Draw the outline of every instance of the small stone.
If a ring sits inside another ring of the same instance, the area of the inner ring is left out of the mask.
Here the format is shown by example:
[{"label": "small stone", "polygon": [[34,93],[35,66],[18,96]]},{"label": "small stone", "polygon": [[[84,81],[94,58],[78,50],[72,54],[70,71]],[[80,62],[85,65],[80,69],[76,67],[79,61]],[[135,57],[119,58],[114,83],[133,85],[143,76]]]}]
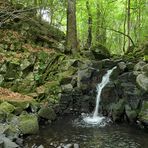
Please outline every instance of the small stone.
[{"label": "small stone", "polygon": [[43,147],[45,146],[42,145],[38,146],[38,148],[45,148]]},{"label": "small stone", "polygon": [[79,146],[76,142],[73,146],[75,148],[79,148]]},{"label": "small stone", "polygon": [[62,91],[67,92],[69,92],[73,90],[73,88],[72,84],[68,84],[60,86],[62,87]]},{"label": "small stone", "polygon": [[123,71],[125,70],[127,66],[126,66],[125,62],[120,62],[119,64],[118,62],[119,69]]},{"label": "small stone", "polygon": [[72,148],[73,146],[73,144],[68,144],[63,147],[65,148]]}]

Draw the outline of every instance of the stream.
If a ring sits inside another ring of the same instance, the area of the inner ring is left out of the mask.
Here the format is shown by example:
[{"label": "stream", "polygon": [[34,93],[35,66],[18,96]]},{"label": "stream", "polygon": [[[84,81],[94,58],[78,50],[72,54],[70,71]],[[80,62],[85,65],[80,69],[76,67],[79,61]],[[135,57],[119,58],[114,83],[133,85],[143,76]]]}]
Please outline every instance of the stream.
[{"label": "stream", "polygon": [[60,145],[64,147],[68,144],[79,144],[79,148],[147,148],[148,146],[148,134],[147,132],[136,127],[125,124],[121,124],[119,125],[110,123],[103,127],[97,126],[89,126],[86,124],[82,122],[81,118],[67,116],[60,119],[49,125],[43,126],[40,128],[40,132],[36,135],[30,136],[25,138],[25,147],[34,148],[38,146],[42,145],[46,148],[60,148]]}]

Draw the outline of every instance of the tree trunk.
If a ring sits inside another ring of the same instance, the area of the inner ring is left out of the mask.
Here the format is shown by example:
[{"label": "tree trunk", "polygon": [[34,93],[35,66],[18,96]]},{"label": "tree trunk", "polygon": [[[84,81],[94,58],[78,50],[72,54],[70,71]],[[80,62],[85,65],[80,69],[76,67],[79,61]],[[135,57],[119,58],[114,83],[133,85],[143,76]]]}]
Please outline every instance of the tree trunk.
[{"label": "tree trunk", "polygon": [[[103,11],[101,11],[100,1],[98,1],[97,4],[97,21],[96,36],[96,44],[100,43],[104,45],[106,44],[106,29],[103,29],[103,26],[105,26],[105,16],[103,15],[105,15]],[[101,29],[100,27],[101,25]]]},{"label": "tree trunk", "polygon": [[[127,5],[127,1],[126,0],[125,9],[125,14],[124,18],[125,16],[124,21],[124,27],[123,25],[124,32],[122,33],[126,34],[126,26],[127,16],[126,11],[127,13],[127,7],[126,9]],[[124,36],[123,39],[123,52],[125,53],[126,40],[126,36]]]},{"label": "tree trunk", "polygon": [[76,52],[77,46],[77,35],[76,20],[76,0],[68,0],[67,16],[67,52],[74,53]]},{"label": "tree trunk", "polygon": [[[127,15],[128,16],[127,19],[127,35],[130,36],[131,21],[130,23],[131,20],[129,19],[131,18],[130,13],[130,5],[131,1],[129,0],[128,0],[128,4]],[[130,47],[130,40],[128,38],[128,50]]]},{"label": "tree trunk", "polygon": [[87,1],[86,4],[86,6],[88,14],[88,31],[87,44],[87,48],[90,48],[91,47],[92,39],[92,17],[90,9],[89,1]]}]

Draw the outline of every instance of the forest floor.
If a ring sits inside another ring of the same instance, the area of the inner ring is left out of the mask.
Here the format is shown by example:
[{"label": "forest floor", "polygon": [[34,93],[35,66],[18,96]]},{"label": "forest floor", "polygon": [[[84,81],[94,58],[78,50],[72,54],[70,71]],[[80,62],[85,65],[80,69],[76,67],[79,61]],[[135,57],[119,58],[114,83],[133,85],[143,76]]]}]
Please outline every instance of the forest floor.
[{"label": "forest floor", "polygon": [[15,101],[20,102],[28,101],[32,101],[34,99],[32,97],[25,95],[19,93],[13,92],[10,90],[9,89],[0,87],[0,101],[13,101],[11,102]]}]

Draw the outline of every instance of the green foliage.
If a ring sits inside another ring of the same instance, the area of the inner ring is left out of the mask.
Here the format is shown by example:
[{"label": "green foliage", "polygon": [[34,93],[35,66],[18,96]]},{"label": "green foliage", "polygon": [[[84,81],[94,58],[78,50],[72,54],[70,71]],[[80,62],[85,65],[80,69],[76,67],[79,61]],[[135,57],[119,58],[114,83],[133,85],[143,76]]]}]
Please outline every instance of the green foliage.
[{"label": "green foliage", "polygon": [[[86,2],[89,1],[90,12],[92,15],[92,46],[96,45],[99,42],[109,48],[111,53],[116,54],[123,54],[123,46],[127,51],[127,45],[128,37],[124,35],[127,34],[127,0],[123,1],[124,0],[114,0],[116,1],[110,0],[77,0],[77,20],[78,40],[81,48],[85,48],[87,40],[88,32],[88,14],[86,6]],[[32,1],[28,0],[23,0],[18,3],[22,4],[25,7],[29,6],[30,7],[36,7],[38,8],[36,12],[41,20],[43,16],[42,10],[48,10],[48,17],[50,18],[48,22],[51,26],[55,26],[65,32],[66,32],[66,28],[67,16],[66,12],[67,6],[67,0],[36,0]],[[147,41],[148,27],[148,19],[147,15],[148,13],[148,9],[146,9],[147,5],[147,0],[133,0],[130,5],[131,9],[131,18],[130,25],[131,23],[130,32],[130,36],[136,45],[139,46],[143,42]],[[118,33],[110,29],[113,29],[122,32],[124,34]],[[15,5],[19,1],[16,0],[11,0]],[[37,28],[37,31],[33,32],[36,34],[41,29]],[[49,32],[53,31],[53,29],[49,29]]]}]

